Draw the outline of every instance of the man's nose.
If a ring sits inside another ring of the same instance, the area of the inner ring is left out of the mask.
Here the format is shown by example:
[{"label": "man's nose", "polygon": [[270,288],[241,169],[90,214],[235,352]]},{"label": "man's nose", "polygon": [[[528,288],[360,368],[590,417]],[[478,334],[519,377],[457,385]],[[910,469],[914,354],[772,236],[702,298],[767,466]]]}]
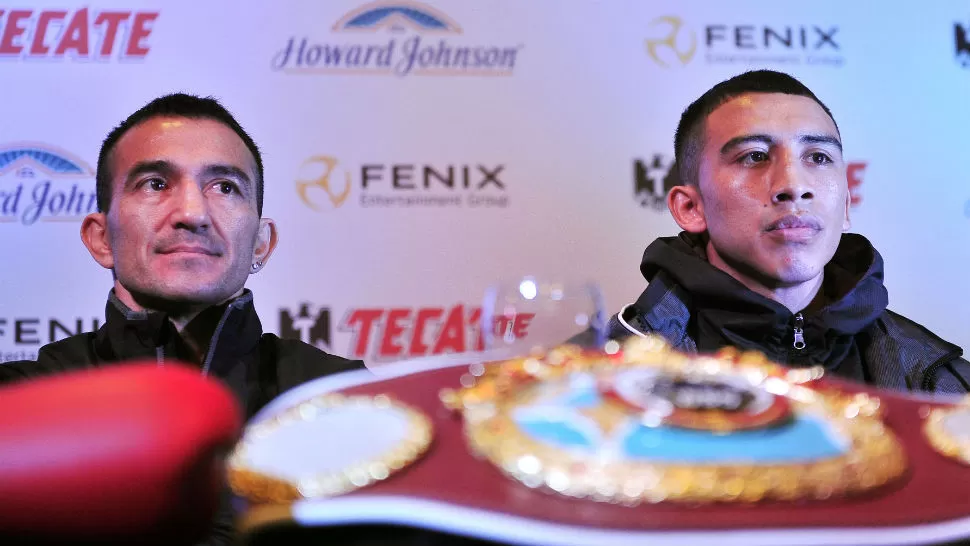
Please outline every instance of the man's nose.
[{"label": "man's nose", "polygon": [[801,164],[796,157],[790,157],[778,163],[772,171],[771,198],[773,204],[778,204],[790,202],[799,203],[810,202],[814,197],[814,192]]},{"label": "man's nose", "polygon": [[175,196],[173,219],[175,226],[194,231],[208,228],[210,224],[210,217],[208,203],[202,190],[197,182],[190,180],[186,180],[179,184],[179,188]]}]

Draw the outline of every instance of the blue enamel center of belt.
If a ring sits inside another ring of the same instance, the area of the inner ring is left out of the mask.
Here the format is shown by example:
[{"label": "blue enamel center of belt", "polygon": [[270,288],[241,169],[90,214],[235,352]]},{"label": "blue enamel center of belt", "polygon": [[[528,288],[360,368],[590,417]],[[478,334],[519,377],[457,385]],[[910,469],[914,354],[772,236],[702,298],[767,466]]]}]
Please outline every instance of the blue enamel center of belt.
[{"label": "blue enamel center of belt", "polygon": [[799,414],[786,423],[766,428],[725,433],[719,433],[662,426],[648,427],[638,423],[635,414],[618,422],[608,431],[603,429],[584,411],[595,407],[602,402],[598,391],[584,381],[573,385],[567,393],[538,399],[533,405],[521,406],[513,412],[513,418],[522,431],[535,440],[570,451],[582,453],[616,456],[622,459],[674,463],[709,464],[787,464],[816,461],[841,455],[847,451],[846,442],[823,420],[811,415]]}]

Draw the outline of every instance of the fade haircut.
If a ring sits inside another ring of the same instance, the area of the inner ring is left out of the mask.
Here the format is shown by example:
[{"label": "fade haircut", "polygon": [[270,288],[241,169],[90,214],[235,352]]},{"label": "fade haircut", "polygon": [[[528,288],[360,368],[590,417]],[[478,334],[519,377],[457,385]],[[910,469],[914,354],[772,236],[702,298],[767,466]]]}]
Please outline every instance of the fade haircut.
[{"label": "fade haircut", "polygon": [[128,130],[147,120],[158,117],[179,117],[191,119],[207,119],[219,122],[233,130],[242,140],[254,158],[256,167],[256,177],[255,184],[258,215],[262,216],[263,194],[263,166],[259,149],[253,140],[225,107],[212,97],[203,97],[182,93],[175,93],[156,98],[129,116],[108,134],[102,144],[98,159],[96,175],[96,198],[99,212],[105,213],[109,210],[112,199],[112,173],[109,167],[110,156],[117,142]]},{"label": "fade haircut", "polygon": [[779,93],[807,97],[815,101],[832,120],[838,132],[838,127],[828,107],[817,98],[815,94],[799,81],[788,74],[769,70],[758,70],[744,73],[717,84],[688,106],[681,116],[675,135],[675,163],[681,184],[698,185],[699,161],[705,135],[704,130],[707,117],[721,105],[741,95],[749,93]]}]

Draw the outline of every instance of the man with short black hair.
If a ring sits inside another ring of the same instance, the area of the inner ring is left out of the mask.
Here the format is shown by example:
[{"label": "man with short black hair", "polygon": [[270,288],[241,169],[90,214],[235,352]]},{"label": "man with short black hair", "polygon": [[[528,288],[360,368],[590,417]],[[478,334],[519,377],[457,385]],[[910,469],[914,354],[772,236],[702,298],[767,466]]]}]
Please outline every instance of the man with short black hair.
[{"label": "man with short black hair", "polygon": [[[0,364],[0,383],[70,370],[111,365],[123,361],[152,359],[160,366],[174,360],[197,366],[201,374],[220,379],[237,395],[247,419],[283,391],[308,380],[336,372],[363,367],[363,363],[330,355],[308,344],[264,333],[245,280],[265,267],[278,242],[275,221],[262,217],[263,167],[257,145],[222,105],[211,99],[175,93],[154,100],[127,118],[106,137],[100,153],[97,170],[97,212],[86,216],[81,227],[81,239],[97,263],[113,272],[114,284],[108,299],[105,324],[96,332],[77,335],[42,347],[37,360]],[[225,510],[210,544],[222,543],[231,535],[231,515]]]},{"label": "man with short black hair", "polygon": [[886,309],[889,297],[883,282],[883,259],[866,238],[848,232],[850,199],[840,134],[831,112],[809,89],[788,74],[759,69],[714,85],[683,112],[675,137],[675,163],[681,183],[669,191],[666,205],[683,232],[677,237],[658,237],[644,252],[640,270],[650,284],[635,303],[626,306],[610,320],[608,336],[618,339],[650,332],[661,335],[679,349],[691,352],[712,352],[727,346],[763,352],[771,359],[792,366],[823,365],[830,373],[887,388],[961,393],[970,391],[970,366],[960,348],[937,337],[922,326]]}]

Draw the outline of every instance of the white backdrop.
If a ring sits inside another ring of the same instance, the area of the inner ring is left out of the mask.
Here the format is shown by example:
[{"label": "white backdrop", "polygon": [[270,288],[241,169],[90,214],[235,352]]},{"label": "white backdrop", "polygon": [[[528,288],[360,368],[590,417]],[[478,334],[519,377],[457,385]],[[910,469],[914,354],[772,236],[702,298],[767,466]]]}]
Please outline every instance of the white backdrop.
[{"label": "white backdrop", "polygon": [[[970,346],[964,272],[970,264],[970,176],[965,158],[970,124],[970,69],[958,60],[957,26],[970,27],[966,0],[930,2],[817,2],[809,9],[771,1],[677,2],[546,0],[379,2],[296,0],[247,4],[225,1],[86,2],[61,0],[18,10],[0,4],[0,69],[3,121],[0,125],[0,238],[5,262],[0,270],[0,361],[34,356],[40,345],[68,334],[58,324],[89,330],[101,316],[111,279],[86,253],[78,237],[79,223],[94,191],[93,170],[101,140],[112,127],[147,101],[166,92],[181,91],[218,96],[262,147],[266,170],[265,214],[278,220],[282,241],[270,264],[250,282],[265,329],[328,344],[333,352],[384,362],[404,355],[461,349],[455,341],[434,340],[436,334],[470,320],[487,284],[519,274],[598,281],[612,311],[635,298],[646,285],[637,268],[644,247],[656,237],[678,231],[666,210],[653,208],[650,189],[659,196],[677,121],[684,107],[716,82],[751,68],[784,69],[802,80],[830,106],[840,126],[848,160],[860,163],[852,230],[868,235],[885,258],[891,307],[962,346]],[[373,318],[369,347],[362,348],[352,329]],[[636,196],[635,163],[646,165],[646,193]],[[405,333],[382,340],[385,323],[395,322]],[[424,343],[410,343],[416,322],[425,324]],[[457,176],[452,190],[439,181],[451,167]],[[439,174],[422,188],[426,167]],[[304,303],[310,318],[298,318]],[[467,166],[470,188],[462,187]]]}]

